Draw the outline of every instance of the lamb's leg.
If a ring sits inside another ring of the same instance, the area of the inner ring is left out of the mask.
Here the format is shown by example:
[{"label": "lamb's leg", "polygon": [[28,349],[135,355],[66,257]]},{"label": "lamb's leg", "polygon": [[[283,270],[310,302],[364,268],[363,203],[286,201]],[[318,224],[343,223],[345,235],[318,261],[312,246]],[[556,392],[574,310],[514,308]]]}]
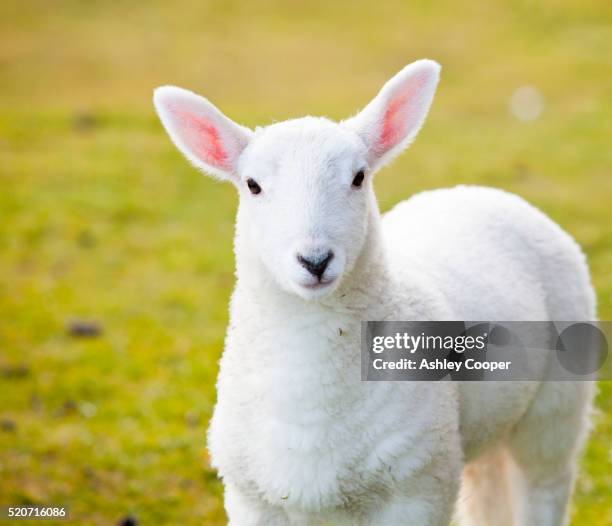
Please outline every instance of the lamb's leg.
[{"label": "lamb's leg", "polygon": [[367,523],[372,526],[448,526],[451,520],[459,488],[460,464],[449,465],[435,469],[427,469],[422,473],[404,482],[398,492],[392,496],[383,506],[371,515]]},{"label": "lamb's leg", "polygon": [[528,526],[560,526],[568,524],[568,515],[567,510],[573,486],[574,471],[573,466],[565,466],[564,469],[560,469],[558,473],[549,475],[545,478],[533,478],[528,474],[521,489],[522,497],[517,512],[519,518],[517,524]]},{"label": "lamb's leg", "polygon": [[423,496],[418,497],[397,497],[393,499],[385,506],[384,510],[374,515],[367,524],[374,526],[410,526],[414,525],[425,526],[448,526],[451,520],[453,507],[450,503],[433,503],[429,497]]},{"label": "lamb's leg", "polygon": [[568,518],[567,510],[573,487],[577,461],[588,427],[588,420],[593,392],[593,385],[589,382],[545,382],[541,387],[531,407],[510,437],[509,447],[518,468],[516,491],[518,496],[516,510],[516,524],[522,526],[561,526],[567,524]]},{"label": "lamb's leg", "polygon": [[468,464],[463,473],[462,484],[458,505],[459,516],[461,526],[512,526],[513,522],[512,507],[512,498],[510,482],[510,471],[512,459],[508,457],[508,452],[501,448],[496,448]]},{"label": "lamb's leg", "polygon": [[246,495],[230,483],[225,482],[225,507],[228,518],[228,526],[288,526],[290,523],[285,513],[279,508],[274,508],[263,501]]}]

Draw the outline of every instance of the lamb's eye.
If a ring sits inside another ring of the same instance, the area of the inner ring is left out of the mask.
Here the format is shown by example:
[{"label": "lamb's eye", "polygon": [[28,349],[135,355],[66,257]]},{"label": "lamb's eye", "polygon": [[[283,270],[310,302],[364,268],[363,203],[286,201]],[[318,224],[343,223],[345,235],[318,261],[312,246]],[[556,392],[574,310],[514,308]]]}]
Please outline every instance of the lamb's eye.
[{"label": "lamb's eye", "polygon": [[363,170],[359,170],[356,174],[352,182],[352,186],[359,188],[362,184],[364,180],[365,174]]},{"label": "lamb's eye", "polygon": [[247,185],[251,193],[255,195],[259,194],[262,190],[258,183],[253,179],[248,177],[247,181]]}]

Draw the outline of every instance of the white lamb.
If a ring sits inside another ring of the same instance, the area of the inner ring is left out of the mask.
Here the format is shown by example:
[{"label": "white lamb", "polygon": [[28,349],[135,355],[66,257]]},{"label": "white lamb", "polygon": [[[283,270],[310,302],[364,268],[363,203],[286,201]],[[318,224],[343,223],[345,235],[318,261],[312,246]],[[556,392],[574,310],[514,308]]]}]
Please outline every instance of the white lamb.
[{"label": "white lamb", "polygon": [[586,435],[593,385],[585,382],[364,382],[360,380],[360,321],[370,320],[594,320],[595,301],[584,256],[575,242],[545,215],[516,196],[495,189],[464,187],[426,192],[403,202],[381,218],[373,189],[373,174],[408,145],[424,122],[439,79],[439,64],[423,59],[402,69],[359,114],[338,124],[324,118],[305,117],[251,130],[234,123],[207,100],[177,87],[156,89],[154,102],[162,122],[178,149],[198,168],[236,185],[240,198],[235,232],[236,284],[230,307],[231,318],[218,380],[218,399],[209,431],[209,450],[225,486],[225,505],[231,525],[448,525],[457,502],[462,525],[565,525],[579,451]]}]

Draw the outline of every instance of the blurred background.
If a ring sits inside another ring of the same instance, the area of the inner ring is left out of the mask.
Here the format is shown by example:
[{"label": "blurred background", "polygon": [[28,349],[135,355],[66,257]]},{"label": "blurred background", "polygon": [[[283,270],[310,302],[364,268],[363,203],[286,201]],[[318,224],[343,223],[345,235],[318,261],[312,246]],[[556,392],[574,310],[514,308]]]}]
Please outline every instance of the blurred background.
[{"label": "blurred background", "polygon": [[[227,318],[227,305],[233,282],[232,233],[237,199],[232,188],[198,174],[173,147],[154,114],[151,99],[153,87],[173,83],[206,95],[232,118],[251,127],[309,113],[343,119],[363,106],[392,74],[411,61],[427,56],[443,64],[442,80],[429,119],[410,150],[378,175],[376,185],[383,211],[417,191],[460,183],[491,185],[517,192],[547,212],[580,242],[588,254],[603,319],[612,319],[612,150],[610,146],[612,114],[612,4],[601,0],[385,2],[271,1],[91,1],[3,0],[0,4],[0,504],[67,504],[79,524],[225,524],[221,487],[207,461],[205,431],[215,398],[214,384]],[[612,384],[602,382],[593,432],[586,451],[574,501],[573,525],[612,525]]]}]

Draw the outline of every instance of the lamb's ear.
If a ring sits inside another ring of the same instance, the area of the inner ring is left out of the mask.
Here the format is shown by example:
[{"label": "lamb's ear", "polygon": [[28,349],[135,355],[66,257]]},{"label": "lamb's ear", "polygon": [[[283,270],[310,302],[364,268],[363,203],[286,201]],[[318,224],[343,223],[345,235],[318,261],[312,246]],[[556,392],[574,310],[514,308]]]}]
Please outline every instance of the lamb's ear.
[{"label": "lamb's ear", "polygon": [[170,86],[165,86],[156,89],[154,93],[154,105],[165,128],[174,143],[193,165],[219,178],[236,182],[236,173],[238,158],[248,143],[252,134],[250,130],[232,121],[206,99],[184,89]]},{"label": "lamb's ear", "polygon": [[432,60],[420,60],[405,67],[385,84],[376,97],[356,116],[343,122],[343,125],[348,127],[359,135],[368,148],[368,161],[372,169],[378,168],[401,152],[415,137],[423,123],[430,107],[439,78],[440,65]]}]

